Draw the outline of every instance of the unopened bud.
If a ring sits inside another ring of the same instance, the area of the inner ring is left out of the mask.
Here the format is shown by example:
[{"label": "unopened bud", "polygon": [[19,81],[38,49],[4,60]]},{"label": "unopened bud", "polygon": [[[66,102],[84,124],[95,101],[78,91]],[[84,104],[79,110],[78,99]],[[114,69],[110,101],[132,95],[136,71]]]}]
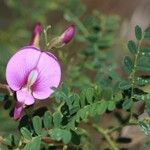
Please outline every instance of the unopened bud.
[{"label": "unopened bud", "polygon": [[13,115],[14,120],[17,120],[21,118],[22,116],[23,108],[23,104],[19,102],[17,102],[14,110],[14,117]]},{"label": "unopened bud", "polygon": [[60,37],[62,41],[62,43],[66,44],[70,42],[74,35],[75,31],[75,27],[76,26],[72,25],[68,27],[63,33]]},{"label": "unopened bud", "polygon": [[75,31],[75,27],[76,26],[72,25],[68,27],[60,36],[56,37],[49,42],[49,49],[54,48],[52,47],[59,48],[70,42],[74,35]]},{"label": "unopened bud", "polygon": [[29,45],[36,46],[34,47],[39,47],[40,33],[41,35],[42,29],[41,23],[37,23],[34,28],[33,33],[32,31],[32,36],[31,41]]}]

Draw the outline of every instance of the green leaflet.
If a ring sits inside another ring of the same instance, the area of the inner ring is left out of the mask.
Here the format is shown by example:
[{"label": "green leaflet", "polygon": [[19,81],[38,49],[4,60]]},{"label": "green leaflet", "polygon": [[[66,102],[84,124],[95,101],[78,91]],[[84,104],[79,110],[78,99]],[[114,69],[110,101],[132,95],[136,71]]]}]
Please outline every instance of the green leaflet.
[{"label": "green leaflet", "polygon": [[132,107],[134,102],[133,101],[132,99],[126,99],[123,104],[123,109],[128,110]]},{"label": "green leaflet", "polygon": [[130,40],[129,42],[128,40],[128,48],[132,54],[136,54],[137,52],[137,47],[134,41]]},{"label": "green leaflet", "polygon": [[128,82],[124,80],[121,80],[118,84],[120,85],[118,85],[121,90],[126,90],[130,88],[131,88],[131,84]]},{"label": "green leaflet", "polygon": [[71,135],[70,131],[58,128],[54,128],[50,131],[50,135],[52,139],[58,141],[62,140],[65,144],[68,144],[69,143],[71,139]]},{"label": "green leaflet", "polygon": [[40,135],[42,130],[42,121],[40,117],[38,116],[34,116],[36,117],[33,117],[32,121],[34,130],[37,135]]},{"label": "green leaflet", "polygon": [[46,129],[50,129],[51,128],[53,124],[52,123],[52,114],[51,116],[50,112],[46,111],[44,114],[43,119],[44,126]]},{"label": "green leaflet", "polygon": [[150,27],[148,27],[144,32],[144,39],[146,40],[150,40]]},{"label": "green leaflet", "polygon": [[85,96],[89,104],[90,103],[91,104],[93,102],[94,90],[93,88],[88,88],[87,90],[86,88]]},{"label": "green leaflet", "polygon": [[61,126],[62,116],[61,112],[57,111],[53,114],[53,121],[54,127],[58,127]]},{"label": "green leaflet", "polygon": [[[110,102],[108,101],[99,101],[97,102],[96,102],[90,105],[88,105],[82,108],[77,112],[75,116],[71,118],[71,119],[68,123],[66,127],[68,129],[74,129],[75,127],[75,123],[78,123],[83,120],[85,121],[89,118],[87,117],[92,117],[96,115],[100,115],[104,113],[107,109],[109,105],[109,110],[110,108]],[[111,108],[111,110],[116,107],[113,106],[113,108]]]},{"label": "green leaflet", "polygon": [[133,68],[133,64],[131,58],[129,56],[125,56],[124,59],[124,69],[127,73],[131,73]]},{"label": "green leaflet", "polygon": [[143,121],[139,121],[139,126],[140,126],[142,131],[147,135],[150,135],[150,125],[147,123]]},{"label": "green leaflet", "polygon": [[32,138],[32,136],[30,132],[27,128],[23,127],[22,127],[20,131],[24,138],[28,140],[31,140]]},{"label": "green leaflet", "polygon": [[35,137],[31,140],[33,141],[31,141],[25,145],[26,146],[22,149],[25,150],[40,150],[41,148],[41,138],[39,137]]},{"label": "green leaflet", "polygon": [[142,38],[142,30],[140,26],[136,25],[135,28],[135,35],[137,40],[141,40]]}]

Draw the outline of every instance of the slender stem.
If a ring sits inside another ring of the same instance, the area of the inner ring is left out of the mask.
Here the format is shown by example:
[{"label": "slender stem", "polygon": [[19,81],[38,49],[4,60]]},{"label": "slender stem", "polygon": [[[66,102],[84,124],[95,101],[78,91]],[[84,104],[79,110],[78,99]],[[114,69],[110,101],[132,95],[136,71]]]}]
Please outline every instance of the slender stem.
[{"label": "slender stem", "polygon": [[[138,40],[137,48],[137,52],[135,56],[134,63],[132,71],[130,75],[131,79],[131,98],[133,101],[134,97],[134,93],[135,81],[136,70],[138,58],[140,53],[140,49],[141,43],[142,40],[140,40],[139,42]],[[130,113],[130,117],[129,122],[132,118],[133,112],[131,107]]]},{"label": "slender stem", "polygon": [[131,78],[132,76],[131,83],[131,98],[133,98],[133,96],[134,92],[133,92],[135,84],[135,76],[137,64],[137,61],[140,53],[140,49],[141,41],[138,41],[137,52],[135,56],[133,69],[131,73]]},{"label": "slender stem", "polygon": [[48,33],[48,31],[51,27],[51,25],[50,25],[46,27],[47,28],[43,30],[44,34],[45,43],[46,45],[46,49],[49,45],[47,31]]},{"label": "slender stem", "polygon": [[119,150],[119,149],[114,141],[111,139],[106,130],[100,127],[95,124],[91,125],[101,134],[103,135],[103,136],[106,140],[110,146],[110,149],[113,150]]},{"label": "slender stem", "polygon": [[57,110],[58,111],[62,112],[61,111],[61,108],[65,103],[63,100],[58,107]]},{"label": "slender stem", "polygon": [[89,138],[90,137],[89,133],[84,129],[79,127],[76,129],[83,135]]},{"label": "slender stem", "polygon": [[127,126],[136,125],[138,125],[138,122],[137,121],[135,122],[132,121],[132,122],[118,126],[107,130],[108,135],[109,134],[115,131],[121,130],[122,129]]},{"label": "slender stem", "polygon": [[122,125],[115,127],[107,130],[108,135],[109,134],[115,131],[121,130],[124,126],[125,128],[125,125]]}]

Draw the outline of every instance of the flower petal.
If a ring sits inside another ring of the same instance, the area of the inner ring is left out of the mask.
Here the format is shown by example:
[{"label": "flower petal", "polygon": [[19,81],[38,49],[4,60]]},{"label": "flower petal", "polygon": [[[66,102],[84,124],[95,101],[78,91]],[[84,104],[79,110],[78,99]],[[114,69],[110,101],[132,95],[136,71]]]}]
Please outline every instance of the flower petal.
[{"label": "flower petal", "polygon": [[32,105],[35,101],[30,91],[27,91],[26,89],[22,89],[16,92],[18,102],[28,105]]},{"label": "flower petal", "polygon": [[14,90],[15,91],[19,90],[25,84],[26,84],[29,72],[35,67],[37,63],[41,53],[39,50],[33,47],[25,47],[19,51],[12,56],[12,57],[9,61],[7,65],[6,72],[6,79],[10,88]]},{"label": "flower petal", "polygon": [[54,56],[49,53],[42,52],[36,69],[37,69],[39,74],[37,80],[33,86],[32,88],[33,94],[33,96],[37,98],[38,99],[43,99],[48,98],[53,91],[52,88],[53,87],[57,88],[60,82],[61,76],[61,71],[60,66],[56,58],[54,58]]},{"label": "flower petal", "polygon": [[33,92],[33,97],[37,99],[41,99],[40,100],[48,98],[53,92],[53,90],[49,88],[40,88],[39,86],[38,90],[34,91]]}]

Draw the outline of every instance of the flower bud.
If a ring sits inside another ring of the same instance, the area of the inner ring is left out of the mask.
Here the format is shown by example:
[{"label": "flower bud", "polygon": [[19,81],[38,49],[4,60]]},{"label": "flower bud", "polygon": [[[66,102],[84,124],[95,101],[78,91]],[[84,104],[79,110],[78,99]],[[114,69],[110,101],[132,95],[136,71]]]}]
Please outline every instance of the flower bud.
[{"label": "flower bud", "polygon": [[41,35],[42,29],[41,23],[37,23],[34,28],[33,33],[32,31],[32,36],[31,41],[29,45],[37,47],[39,47],[40,33]]},{"label": "flower bud", "polygon": [[23,104],[18,102],[17,101],[14,111],[14,117],[13,115],[14,120],[17,120],[21,118],[23,110]]},{"label": "flower bud", "polygon": [[55,48],[59,48],[64,46],[66,44],[70,42],[74,35],[75,31],[75,27],[76,26],[72,25],[70,26],[59,36],[52,39],[49,43],[49,49]]},{"label": "flower bud", "polygon": [[75,27],[76,26],[72,25],[68,27],[63,33],[60,37],[62,41],[62,43],[66,44],[70,42],[74,35],[75,31]]}]

